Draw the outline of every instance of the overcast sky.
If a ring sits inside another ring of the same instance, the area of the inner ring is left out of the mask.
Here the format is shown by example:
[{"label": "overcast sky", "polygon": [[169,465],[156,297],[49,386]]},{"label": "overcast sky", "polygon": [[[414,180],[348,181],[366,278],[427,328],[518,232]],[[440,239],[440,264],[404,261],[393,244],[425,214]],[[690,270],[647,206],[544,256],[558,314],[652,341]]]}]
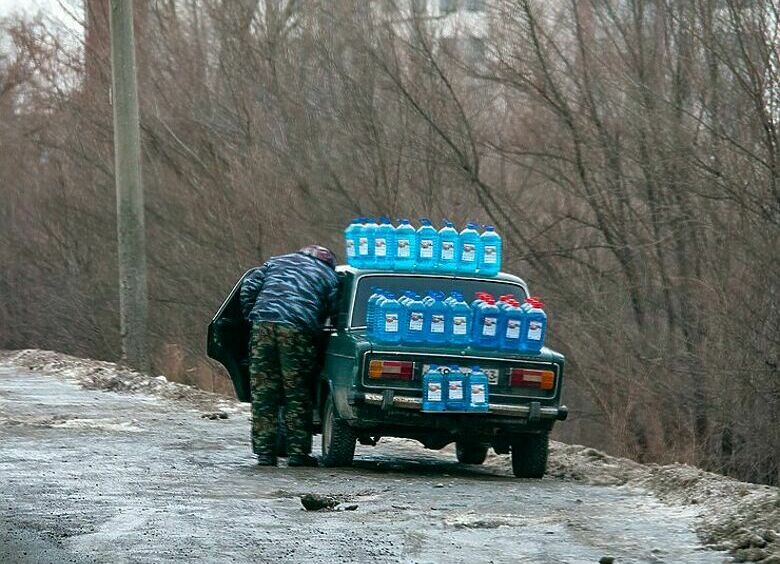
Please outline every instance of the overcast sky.
[{"label": "overcast sky", "polygon": [[[39,11],[48,16],[61,20],[67,23],[72,20],[68,15],[68,11],[81,15],[82,4],[81,0],[0,0],[0,17],[4,17],[18,11],[24,12],[30,15],[34,15]],[[68,27],[73,27],[73,23],[69,23]],[[63,9],[64,5],[68,10]]]}]

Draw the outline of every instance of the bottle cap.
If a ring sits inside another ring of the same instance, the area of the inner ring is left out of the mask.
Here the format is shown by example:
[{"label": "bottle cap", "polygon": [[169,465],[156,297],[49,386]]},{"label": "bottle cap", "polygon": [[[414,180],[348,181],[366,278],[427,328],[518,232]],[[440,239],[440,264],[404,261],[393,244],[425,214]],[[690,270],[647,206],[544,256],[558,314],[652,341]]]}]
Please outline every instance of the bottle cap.
[{"label": "bottle cap", "polygon": [[420,218],[420,224],[423,226],[430,226],[431,224],[431,223],[430,219],[426,218]]},{"label": "bottle cap", "polygon": [[403,219],[403,218],[398,220],[399,222],[399,224],[406,225],[407,225],[410,223],[409,219]]},{"label": "bottle cap", "polygon": [[490,225],[485,225],[483,226],[486,231],[491,231],[491,232],[495,230],[494,226]]}]

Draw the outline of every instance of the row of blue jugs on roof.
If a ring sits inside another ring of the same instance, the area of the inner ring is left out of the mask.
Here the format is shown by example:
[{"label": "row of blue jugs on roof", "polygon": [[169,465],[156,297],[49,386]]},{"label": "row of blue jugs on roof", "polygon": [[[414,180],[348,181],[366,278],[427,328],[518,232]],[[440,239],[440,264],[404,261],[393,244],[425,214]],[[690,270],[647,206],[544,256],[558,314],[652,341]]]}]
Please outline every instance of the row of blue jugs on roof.
[{"label": "row of blue jugs on roof", "polygon": [[484,231],[480,234],[477,223],[470,223],[458,233],[452,222],[445,220],[441,229],[437,230],[427,218],[420,219],[420,228],[415,229],[406,218],[399,220],[398,226],[394,226],[389,218],[381,217],[378,224],[373,218],[355,218],[345,230],[347,263],[357,268],[370,269],[471,274],[478,273],[485,276],[495,276],[501,270],[502,254],[502,239],[491,225],[484,226]]},{"label": "row of blue jugs on roof", "polygon": [[368,336],[380,343],[418,345],[425,343],[460,346],[472,345],[479,348],[532,354],[540,351],[544,344],[547,322],[547,316],[538,298],[527,298],[522,305],[511,295],[501,296],[498,302],[489,294],[480,292],[471,304],[466,302],[462,294],[455,292],[445,300],[443,292],[430,291],[424,299],[409,290],[398,298],[391,292],[375,289],[368,301],[366,322]]}]

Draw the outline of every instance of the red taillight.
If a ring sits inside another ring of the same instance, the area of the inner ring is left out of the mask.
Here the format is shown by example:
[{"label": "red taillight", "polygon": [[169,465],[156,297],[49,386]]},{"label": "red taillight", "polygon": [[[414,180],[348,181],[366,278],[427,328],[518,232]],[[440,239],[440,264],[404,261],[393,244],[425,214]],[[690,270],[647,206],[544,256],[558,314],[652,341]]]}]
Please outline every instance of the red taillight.
[{"label": "red taillight", "polygon": [[374,379],[378,379],[382,378],[400,380],[412,380],[414,363],[407,361],[371,360],[369,364],[369,368],[368,373],[370,378]]},{"label": "red taillight", "polygon": [[554,372],[547,370],[541,370],[521,368],[513,368],[510,372],[510,385],[514,387],[535,388],[545,390],[549,390],[554,388],[555,380],[555,376]]}]

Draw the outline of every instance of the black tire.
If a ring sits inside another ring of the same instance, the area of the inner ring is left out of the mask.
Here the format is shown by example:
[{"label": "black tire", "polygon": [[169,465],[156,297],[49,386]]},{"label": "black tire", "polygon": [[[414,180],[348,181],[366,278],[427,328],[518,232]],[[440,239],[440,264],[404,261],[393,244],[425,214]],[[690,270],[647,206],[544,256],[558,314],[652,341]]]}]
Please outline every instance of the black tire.
[{"label": "black tire", "polygon": [[477,465],[481,464],[485,461],[489,447],[483,445],[458,441],[456,444],[456,455],[457,459],[460,463]]},{"label": "black tire", "polygon": [[322,419],[322,464],[326,467],[338,467],[351,466],[353,462],[357,436],[354,431],[342,421],[338,419],[332,397],[328,395]]},{"label": "black tire", "polygon": [[549,440],[547,431],[539,434],[530,434],[514,439],[511,446],[511,452],[512,468],[514,476],[518,478],[531,478],[538,479],[542,478],[546,470],[549,446]]}]

